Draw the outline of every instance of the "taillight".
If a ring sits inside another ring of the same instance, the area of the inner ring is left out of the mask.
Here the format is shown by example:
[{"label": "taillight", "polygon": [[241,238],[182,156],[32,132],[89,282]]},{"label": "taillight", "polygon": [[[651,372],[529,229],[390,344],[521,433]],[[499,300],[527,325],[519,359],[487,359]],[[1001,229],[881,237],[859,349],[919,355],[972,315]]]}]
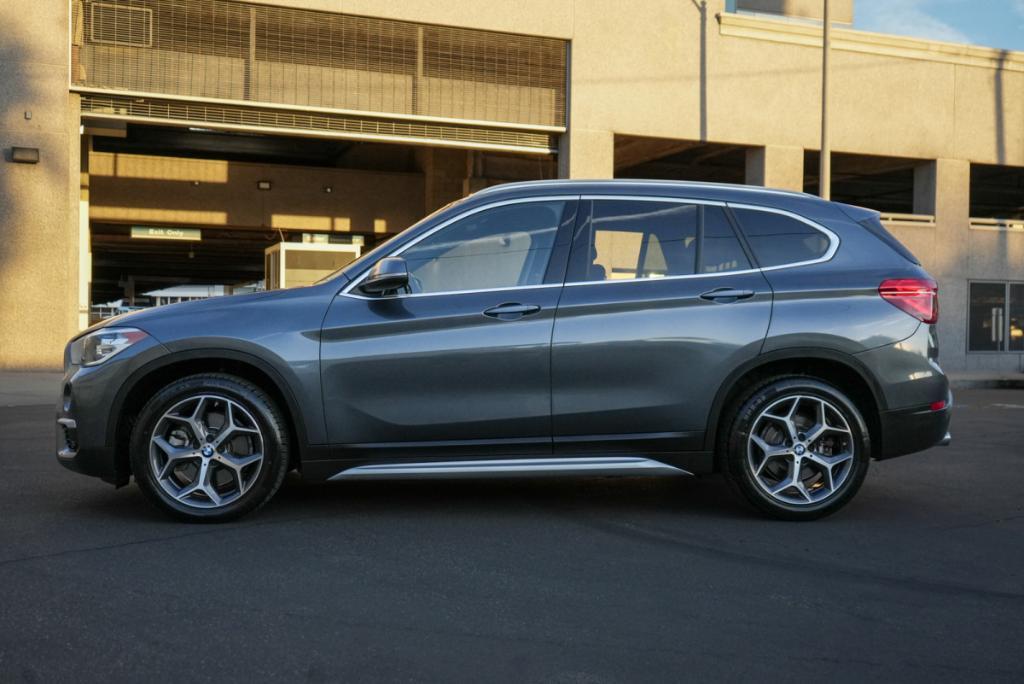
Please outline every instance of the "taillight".
[{"label": "taillight", "polygon": [[879,287],[879,293],[882,298],[910,315],[927,324],[937,323],[939,313],[938,302],[938,287],[935,281],[928,279],[887,279]]}]

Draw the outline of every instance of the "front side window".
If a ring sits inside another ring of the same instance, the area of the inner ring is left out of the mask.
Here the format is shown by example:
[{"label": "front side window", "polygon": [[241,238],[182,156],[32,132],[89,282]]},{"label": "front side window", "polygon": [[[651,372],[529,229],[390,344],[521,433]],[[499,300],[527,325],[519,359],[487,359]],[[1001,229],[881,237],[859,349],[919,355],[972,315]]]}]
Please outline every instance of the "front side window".
[{"label": "front side window", "polygon": [[829,239],[825,234],[806,223],[790,216],[773,212],[752,209],[734,208],[734,212],[756,258],[762,268],[766,268],[815,260],[821,258],[827,254],[831,244]]},{"label": "front side window", "polygon": [[664,201],[601,199],[592,201],[589,228],[583,230],[576,240],[570,282],[593,282],[623,280],[654,279],[703,273],[716,273],[748,269],[750,264],[723,209],[717,206]]},{"label": "front side window", "polygon": [[988,282],[974,282],[970,284],[969,309],[968,351],[976,352],[995,351],[1024,351],[1024,283]]},{"label": "front side window", "polygon": [[454,222],[403,251],[400,255],[408,264],[411,293],[435,293],[542,285],[566,204],[566,201],[539,201],[511,204],[487,209]]}]

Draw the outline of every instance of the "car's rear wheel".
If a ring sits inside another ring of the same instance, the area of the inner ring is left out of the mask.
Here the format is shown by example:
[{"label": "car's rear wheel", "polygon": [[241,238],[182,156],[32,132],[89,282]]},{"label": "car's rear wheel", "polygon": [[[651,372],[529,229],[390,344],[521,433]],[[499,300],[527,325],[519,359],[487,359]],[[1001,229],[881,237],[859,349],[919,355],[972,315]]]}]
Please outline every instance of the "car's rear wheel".
[{"label": "car's rear wheel", "polygon": [[819,518],[837,511],[853,498],[866,476],[870,455],[869,433],[856,403],[841,390],[821,380],[802,377],[776,377],[761,384],[734,406],[731,423],[720,447],[724,459],[723,470],[734,492],[760,512],[779,519],[804,520]]},{"label": "car's rear wheel", "polygon": [[191,376],[173,382],[156,394],[142,409],[131,436],[130,451],[133,472],[143,492],[161,509],[180,519],[199,522],[218,522],[236,518],[256,510],[268,501],[281,485],[288,468],[288,433],[280,410],[269,396],[255,385],[235,376],[216,373]]}]

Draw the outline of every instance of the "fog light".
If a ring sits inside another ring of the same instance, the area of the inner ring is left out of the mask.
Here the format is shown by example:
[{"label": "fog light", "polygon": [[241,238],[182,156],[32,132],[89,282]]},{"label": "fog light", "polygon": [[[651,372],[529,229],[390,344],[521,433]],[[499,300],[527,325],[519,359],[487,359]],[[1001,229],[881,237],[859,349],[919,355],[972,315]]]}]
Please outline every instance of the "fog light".
[{"label": "fog light", "polygon": [[946,400],[939,400],[941,401],[932,402],[930,405],[930,411],[938,411],[943,410],[946,406]]}]

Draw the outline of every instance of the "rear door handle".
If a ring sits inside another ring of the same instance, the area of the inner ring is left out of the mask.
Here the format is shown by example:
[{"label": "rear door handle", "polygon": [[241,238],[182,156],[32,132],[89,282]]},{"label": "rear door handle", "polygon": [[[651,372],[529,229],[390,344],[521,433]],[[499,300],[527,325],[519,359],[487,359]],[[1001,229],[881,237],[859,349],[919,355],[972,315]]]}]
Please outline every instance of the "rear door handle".
[{"label": "rear door handle", "polygon": [[506,303],[490,308],[484,311],[484,315],[501,320],[515,320],[519,318],[539,312],[542,308],[538,305],[534,305],[514,303]]},{"label": "rear door handle", "polygon": [[742,290],[722,287],[703,293],[699,296],[703,299],[723,303],[727,303],[739,300],[747,299],[753,297],[755,293],[753,290]]}]

